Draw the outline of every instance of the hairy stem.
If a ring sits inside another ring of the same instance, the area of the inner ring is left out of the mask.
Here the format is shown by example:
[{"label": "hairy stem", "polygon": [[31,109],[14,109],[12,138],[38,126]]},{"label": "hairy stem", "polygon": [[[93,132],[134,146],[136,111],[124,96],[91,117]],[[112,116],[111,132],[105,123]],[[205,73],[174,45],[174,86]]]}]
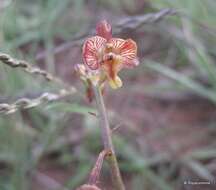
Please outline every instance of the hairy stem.
[{"label": "hairy stem", "polygon": [[101,91],[99,87],[95,87],[94,90],[97,106],[97,107],[99,114],[100,120],[101,134],[104,146],[104,148],[111,151],[109,155],[108,157],[107,155],[107,160],[110,167],[113,184],[115,188],[115,190],[125,190],[125,189],[120,172],[113,145],[112,141],[111,132],[110,128],[107,114],[103,98]]}]

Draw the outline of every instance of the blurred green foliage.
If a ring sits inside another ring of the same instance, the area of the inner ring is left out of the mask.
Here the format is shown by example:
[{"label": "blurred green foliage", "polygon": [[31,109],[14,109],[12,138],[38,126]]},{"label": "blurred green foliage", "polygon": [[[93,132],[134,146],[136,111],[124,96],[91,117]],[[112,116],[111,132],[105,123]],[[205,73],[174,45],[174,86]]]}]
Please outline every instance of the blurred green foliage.
[{"label": "blurred green foliage", "polygon": [[[7,163],[9,168],[1,171],[0,180],[0,190],[29,190],[31,183],[31,176],[29,172],[35,170],[43,156],[53,150],[61,152],[58,162],[66,167],[70,164],[76,167],[73,174],[65,183],[66,187],[73,189],[85,179],[96,157],[95,153],[101,150],[99,131],[97,127],[96,119],[89,116],[88,112],[96,112],[91,108],[79,105],[80,97],[73,97],[67,102],[61,102],[33,109],[26,112],[21,112],[0,118],[0,163]],[[48,52],[45,62],[45,68],[55,74],[54,56],[52,51],[56,37],[67,42],[82,31],[87,30],[95,20],[94,16],[89,13],[88,7],[94,6],[95,11],[99,8],[112,12],[119,12],[123,14],[125,9],[136,11],[135,2],[128,0],[118,1],[114,0],[108,1],[99,0],[92,2],[84,0],[17,0],[2,8],[0,15],[0,51],[9,53],[19,58],[26,59],[34,63],[35,54],[40,48]],[[214,0],[155,0],[150,2],[152,11],[164,8],[176,8],[182,16],[173,16],[157,27],[161,27],[159,31],[162,36],[171,35],[173,45],[178,49],[179,57],[171,66],[151,61],[145,61],[144,69],[153,70],[172,79],[170,85],[172,90],[176,90],[176,81],[186,91],[191,90],[195,93],[216,103],[216,68],[215,64],[216,34],[216,14],[215,10],[216,4]],[[167,177],[172,171],[172,167],[167,169],[167,176],[162,172],[156,173],[151,169],[154,164],[163,159],[163,154],[151,159],[146,159],[144,154],[126,137],[115,135],[115,142],[120,159],[121,171],[131,174],[131,183],[132,189],[143,190],[142,188],[167,190],[172,189],[182,179],[177,179],[171,183],[167,183]],[[11,69],[6,66],[0,65],[0,91],[2,100],[16,99],[29,92],[34,94],[58,88],[40,79],[36,79],[18,70]],[[86,130],[86,139],[80,142],[78,153],[74,150],[67,148],[67,143],[58,144],[58,139],[65,135],[63,131],[69,128],[77,129],[73,124],[73,119],[79,116],[74,115],[70,126],[66,126],[72,113],[78,113],[84,115],[83,126]],[[203,157],[207,158],[215,156],[215,150],[208,151],[202,150],[189,156],[190,163],[197,158]],[[194,162],[190,166],[203,175],[209,176],[208,172],[201,164]],[[188,76],[181,72],[181,68],[192,67],[192,74]],[[28,45],[27,53],[21,49]],[[173,166],[179,162],[172,161]]]},{"label": "blurred green foliage", "polygon": [[[153,5],[158,8],[163,8],[170,7],[175,9],[179,11],[179,16],[174,17],[170,18],[170,23],[164,27],[168,28],[164,30],[168,32],[173,39],[173,41],[178,49],[181,57],[177,60],[173,60],[173,65],[178,64],[178,60],[182,57],[186,58],[186,65],[192,66],[192,72],[191,76],[185,76],[184,73],[182,74],[161,65],[151,63],[146,67],[152,67],[151,69],[155,70],[173,79],[181,84],[187,88],[189,88],[196,93],[206,98],[215,103],[215,89],[216,79],[215,52],[211,50],[216,49],[215,40],[216,32],[215,23],[216,25],[215,16],[215,12],[213,7],[216,7],[216,2],[211,0],[203,2],[202,0],[199,0],[195,2],[192,0],[175,1],[167,0],[164,1],[156,0]],[[180,67],[185,67],[185,62],[181,63]]]}]

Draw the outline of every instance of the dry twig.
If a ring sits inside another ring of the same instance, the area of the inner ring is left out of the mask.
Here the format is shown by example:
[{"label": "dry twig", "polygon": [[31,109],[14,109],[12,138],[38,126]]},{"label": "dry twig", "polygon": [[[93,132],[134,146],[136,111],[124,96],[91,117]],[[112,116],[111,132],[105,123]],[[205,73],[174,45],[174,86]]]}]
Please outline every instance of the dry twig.
[{"label": "dry twig", "polygon": [[165,18],[165,17],[177,14],[177,11],[172,9],[163,9],[159,11],[160,12],[146,14],[137,16],[131,16],[121,19],[115,26],[115,27],[120,29],[121,30],[125,28],[130,28],[135,29],[145,24],[155,23]]},{"label": "dry twig", "polygon": [[[15,112],[21,109],[27,109],[35,107],[45,103],[56,101],[62,98],[72,94],[72,91],[68,91],[64,89],[63,89],[56,93],[47,93],[49,92],[44,93],[38,97],[34,99],[25,98],[21,98],[17,100],[13,103],[11,104],[5,103],[1,103],[0,106],[0,114],[5,114],[5,115],[14,113]],[[74,92],[75,94],[75,91]]]},{"label": "dry twig", "polygon": [[27,62],[23,60],[19,60],[14,58],[7,54],[1,53],[0,54],[0,61],[5,64],[11,67],[16,68],[20,68],[22,69],[26,72],[32,74],[39,75],[43,77],[48,81],[55,82],[57,84],[66,88],[70,91],[71,90],[72,92],[76,91],[75,88],[67,84],[61,80],[61,79],[54,76],[50,73],[37,67],[32,66],[32,65]]}]

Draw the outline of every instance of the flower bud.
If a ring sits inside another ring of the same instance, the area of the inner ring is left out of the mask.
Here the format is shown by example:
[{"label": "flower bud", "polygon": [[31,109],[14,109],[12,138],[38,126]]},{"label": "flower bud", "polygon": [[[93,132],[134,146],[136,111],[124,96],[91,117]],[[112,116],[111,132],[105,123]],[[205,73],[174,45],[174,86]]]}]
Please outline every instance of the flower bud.
[{"label": "flower bud", "polygon": [[107,40],[111,39],[112,37],[112,28],[110,24],[105,20],[104,20],[100,22],[99,22],[96,27],[96,31],[98,36],[105,38]]}]

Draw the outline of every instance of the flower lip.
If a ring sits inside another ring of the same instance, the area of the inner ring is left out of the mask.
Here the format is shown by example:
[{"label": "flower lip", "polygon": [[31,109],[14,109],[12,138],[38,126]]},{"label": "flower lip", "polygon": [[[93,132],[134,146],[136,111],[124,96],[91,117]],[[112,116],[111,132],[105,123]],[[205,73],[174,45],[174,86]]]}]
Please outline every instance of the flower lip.
[{"label": "flower lip", "polygon": [[115,54],[111,52],[109,53],[104,55],[103,59],[103,63],[107,61],[112,61],[114,59],[115,55]]}]

